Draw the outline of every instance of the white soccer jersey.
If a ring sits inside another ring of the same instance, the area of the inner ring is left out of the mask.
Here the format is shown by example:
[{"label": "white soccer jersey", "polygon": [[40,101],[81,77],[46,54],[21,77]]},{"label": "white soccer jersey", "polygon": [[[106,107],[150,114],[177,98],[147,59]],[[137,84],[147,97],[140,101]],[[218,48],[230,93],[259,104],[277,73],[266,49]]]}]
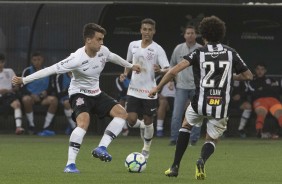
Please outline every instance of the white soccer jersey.
[{"label": "white soccer jersey", "polygon": [[[129,44],[129,46],[127,56],[127,61],[134,63],[132,64],[137,64],[141,65],[141,72],[138,74],[135,72],[132,73],[132,75],[127,94],[138,98],[147,99],[153,99],[149,97],[148,96],[149,92],[152,88],[156,86],[154,67],[155,64],[160,66],[162,69],[166,67],[169,67],[169,63],[165,52],[161,46],[154,42],[153,42],[148,46],[146,48],[142,48],[141,45],[142,40],[137,40],[139,41],[134,41]],[[153,98],[157,99],[157,95]]]},{"label": "white soccer jersey", "polygon": [[80,48],[74,53],[73,53],[67,58],[59,62],[53,66],[58,74],[67,72],[72,71],[73,75],[68,91],[70,96],[73,94],[80,93],[84,94],[88,96],[95,96],[101,93],[99,86],[99,80],[100,74],[104,68],[106,62],[111,61],[111,53],[107,47],[102,46],[100,50],[95,57],[91,58],[85,53],[85,47]]},{"label": "white soccer jersey", "polygon": [[11,90],[12,88],[12,79],[14,75],[15,77],[15,74],[13,70],[9,68],[4,68],[2,72],[0,72],[0,89],[4,89]]}]

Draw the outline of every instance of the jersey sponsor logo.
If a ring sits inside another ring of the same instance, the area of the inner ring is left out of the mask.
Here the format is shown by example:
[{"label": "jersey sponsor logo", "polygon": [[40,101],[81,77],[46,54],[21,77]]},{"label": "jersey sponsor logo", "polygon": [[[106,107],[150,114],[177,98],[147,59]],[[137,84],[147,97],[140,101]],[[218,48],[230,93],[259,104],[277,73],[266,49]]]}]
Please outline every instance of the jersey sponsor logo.
[{"label": "jersey sponsor logo", "polygon": [[208,96],[207,97],[207,104],[211,106],[218,106],[222,104],[221,90],[219,89],[210,89],[208,93],[210,95]]},{"label": "jersey sponsor logo", "polygon": [[86,64],[90,61],[86,60],[82,62],[82,65]]},{"label": "jersey sponsor logo", "polygon": [[139,48],[139,46],[134,45],[133,48]]},{"label": "jersey sponsor logo", "polygon": [[84,100],[84,98],[79,97],[76,101],[76,106],[79,106],[85,103]]},{"label": "jersey sponsor logo", "polygon": [[103,55],[103,53],[101,53],[97,55],[99,56],[97,57],[102,57]]},{"label": "jersey sponsor logo", "polygon": [[154,52],[154,49],[150,48],[148,48],[149,51]]},{"label": "jersey sponsor logo", "polygon": [[91,90],[85,89],[80,89],[80,92],[86,94],[95,94],[101,91],[100,90],[100,89]]},{"label": "jersey sponsor logo", "polygon": [[150,91],[146,89],[140,89],[131,87],[128,89],[135,92],[144,93],[149,93]]}]

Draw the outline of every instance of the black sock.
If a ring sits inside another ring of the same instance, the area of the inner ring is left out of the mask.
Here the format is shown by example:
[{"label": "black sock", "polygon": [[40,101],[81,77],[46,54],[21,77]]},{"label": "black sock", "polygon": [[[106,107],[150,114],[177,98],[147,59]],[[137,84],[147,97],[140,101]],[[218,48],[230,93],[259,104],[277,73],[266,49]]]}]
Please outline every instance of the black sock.
[{"label": "black sock", "polygon": [[215,145],[214,144],[210,142],[206,142],[203,146],[201,152],[201,157],[204,161],[204,163],[206,162],[209,157],[213,154],[215,147]]},{"label": "black sock", "polygon": [[176,148],[175,152],[174,161],[172,165],[172,167],[176,167],[180,168],[179,167],[182,157],[186,150],[189,142],[190,135],[190,131],[187,130],[189,129],[181,128],[180,130],[176,144]]}]

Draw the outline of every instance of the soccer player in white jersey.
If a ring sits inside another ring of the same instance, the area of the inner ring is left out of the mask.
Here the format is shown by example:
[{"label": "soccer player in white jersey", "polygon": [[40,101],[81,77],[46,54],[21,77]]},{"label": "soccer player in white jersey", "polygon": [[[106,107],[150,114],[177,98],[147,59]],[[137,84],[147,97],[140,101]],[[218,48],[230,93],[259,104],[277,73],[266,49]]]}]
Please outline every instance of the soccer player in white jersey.
[{"label": "soccer player in white jersey", "polygon": [[112,156],[107,152],[107,148],[112,141],[114,139],[119,135],[126,121],[127,115],[128,115],[124,108],[99,88],[99,77],[104,68],[105,64],[109,61],[122,66],[130,68],[137,73],[140,72],[140,65],[134,65],[129,63],[117,55],[109,51],[109,49],[103,45],[103,41],[106,30],[100,26],[94,23],[89,23],[84,26],[83,33],[83,37],[85,45],[72,54],[67,58],[47,68],[43,69],[24,78],[18,77],[14,77],[12,80],[14,85],[26,84],[34,80],[57,73],[57,74],[64,73],[71,71],[73,75],[68,92],[70,97],[70,101],[73,111],[72,115],[77,124],[70,137],[69,141],[68,160],[64,172],[69,173],[79,173],[79,171],[76,167],[75,161],[84,137],[88,128],[90,121],[90,113],[96,114],[100,117],[109,116],[113,117],[112,121],[108,125],[100,142],[98,147],[92,151],[92,155],[100,160],[108,162],[112,160]]},{"label": "soccer player in white jersey", "polygon": [[[165,72],[169,66],[169,63],[165,52],[163,48],[155,42],[153,41],[153,37],[156,31],[155,26],[156,25],[155,21],[149,18],[147,18],[141,21],[141,26],[140,31],[142,36],[142,40],[132,41],[129,45],[127,55],[127,61],[137,64],[141,65],[141,72],[139,73],[133,72],[132,75],[127,94],[128,95],[127,102],[127,106],[128,118],[127,120],[130,127],[137,128],[141,128],[141,137],[144,141],[144,145],[142,149],[142,153],[147,160],[149,156],[150,147],[154,132],[153,121],[153,116],[156,112],[157,106],[157,95],[153,99],[148,97],[149,92],[152,88],[156,86],[155,73],[156,70],[163,69],[162,72]],[[144,114],[143,115],[144,122],[138,119],[138,113]],[[127,76],[129,69],[125,69],[125,73],[120,76],[123,77]]]},{"label": "soccer player in white jersey", "polygon": [[177,73],[190,66],[193,66],[193,72],[196,91],[194,98],[188,107],[186,111],[182,126],[179,131],[174,158],[174,161],[172,165],[165,173],[166,176],[173,177],[177,177],[181,160],[184,153],[187,148],[191,130],[193,126],[201,126],[203,118],[208,118],[207,126],[206,141],[202,148],[200,156],[196,163],[196,172],[195,177],[199,180],[205,179],[206,175],[204,166],[207,160],[213,153],[218,139],[226,129],[228,117],[228,110],[231,94],[233,84],[233,80],[252,80],[253,76],[251,72],[235,50],[221,43],[225,35],[225,24],[222,20],[215,16],[203,18],[199,25],[199,30],[206,46],[197,49],[191,53],[184,57],[182,61],[168,71],[159,84],[151,90],[149,96],[153,96],[160,90],[162,86],[173,78],[174,78]]},{"label": "soccer player in white jersey", "polygon": [[16,93],[18,89],[17,87],[13,86],[11,81],[13,76],[15,76],[13,69],[9,68],[4,68],[6,62],[5,55],[1,53],[0,56],[0,107],[4,109],[8,107],[12,107],[14,110],[14,117],[16,125],[16,129],[15,133],[18,135],[24,133],[24,129],[22,127],[22,115],[21,104],[18,98]]}]

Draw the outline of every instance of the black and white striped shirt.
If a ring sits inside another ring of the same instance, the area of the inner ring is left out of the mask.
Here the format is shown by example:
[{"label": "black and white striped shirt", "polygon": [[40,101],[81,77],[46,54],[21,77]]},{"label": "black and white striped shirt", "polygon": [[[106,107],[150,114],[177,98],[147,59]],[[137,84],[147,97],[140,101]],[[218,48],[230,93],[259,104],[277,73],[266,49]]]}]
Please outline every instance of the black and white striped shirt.
[{"label": "black and white striped shirt", "polygon": [[239,74],[248,70],[248,68],[237,52],[233,49],[225,45],[221,44],[208,44],[205,46],[197,49],[193,52],[184,57],[184,59],[188,60],[193,67],[193,71],[196,88],[196,92],[191,104],[195,112],[196,112],[200,115],[211,116],[215,118],[223,118],[228,116],[228,109],[230,101],[232,89],[233,81],[233,73]]}]

